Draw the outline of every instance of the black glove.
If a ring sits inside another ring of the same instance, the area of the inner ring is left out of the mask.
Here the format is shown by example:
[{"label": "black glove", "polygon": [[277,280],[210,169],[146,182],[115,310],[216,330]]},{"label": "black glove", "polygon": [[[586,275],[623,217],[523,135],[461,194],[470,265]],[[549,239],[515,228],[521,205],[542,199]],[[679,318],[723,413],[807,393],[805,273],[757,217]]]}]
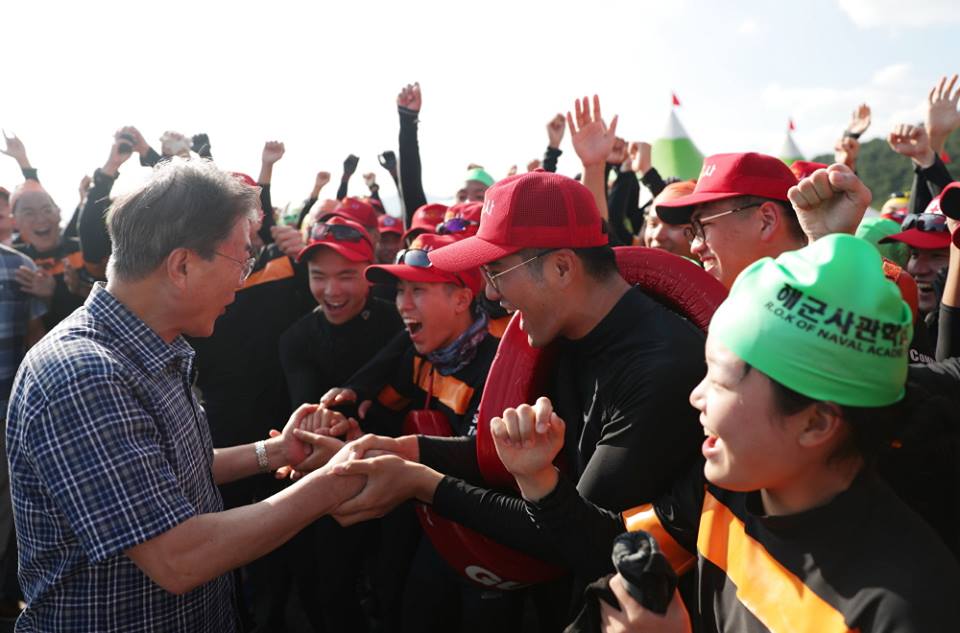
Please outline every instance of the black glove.
[{"label": "black glove", "polygon": [[210,141],[208,135],[205,133],[200,133],[192,136],[192,149],[200,156],[206,158],[212,158]]},{"label": "black glove", "polygon": [[352,175],[356,170],[360,158],[350,153],[343,163],[344,175],[347,176]]},{"label": "black glove", "polygon": [[387,150],[378,156],[379,163],[387,171],[392,173],[396,171],[397,167],[397,161],[395,153],[391,150]]}]

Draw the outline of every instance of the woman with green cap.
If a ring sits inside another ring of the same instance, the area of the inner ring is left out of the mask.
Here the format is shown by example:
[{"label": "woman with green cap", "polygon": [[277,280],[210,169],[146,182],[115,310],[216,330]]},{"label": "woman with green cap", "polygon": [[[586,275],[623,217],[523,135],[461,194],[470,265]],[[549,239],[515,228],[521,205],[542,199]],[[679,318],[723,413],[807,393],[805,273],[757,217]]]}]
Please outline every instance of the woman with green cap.
[{"label": "woman with green cap", "polygon": [[534,520],[551,540],[561,537],[570,513],[591,516],[592,534],[569,534],[571,565],[599,555],[623,529],[648,531],[679,574],[693,568],[696,598],[685,603],[676,594],[664,616],[646,610],[634,600],[618,574],[608,583],[620,607],[600,603],[600,619],[603,631],[792,631],[928,632],[960,630],[960,567],[933,531],[875,475],[871,466],[877,455],[895,441],[902,420],[912,316],[894,284],[884,278],[876,248],[853,236],[834,234],[800,250],[757,261],[742,272],[713,319],[706,345],[707,374],[689,397],[705,430],[704,464],[658,501],[617,515],[585,502],[565,479],[547,476],[564,438],[564,423],[551,412],[536,410],[535,425],[507,424],[497,417],[490,424],[501,459],[515,477]]}]

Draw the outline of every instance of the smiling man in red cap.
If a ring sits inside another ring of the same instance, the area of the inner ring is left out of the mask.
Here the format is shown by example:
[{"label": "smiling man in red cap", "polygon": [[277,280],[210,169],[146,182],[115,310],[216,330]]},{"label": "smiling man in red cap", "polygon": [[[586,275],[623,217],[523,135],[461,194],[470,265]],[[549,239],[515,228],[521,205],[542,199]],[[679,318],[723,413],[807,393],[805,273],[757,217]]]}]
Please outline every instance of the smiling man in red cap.
[{"label": "smiling man in red cap", "polygon": [[807,240],[787,196],[788,190],[797,184],[797,179],[786,164],[777,158],[755,153],[714,154],[704,160],[702,170],[692,194],[659,203],[656,210],[663,221],[675,225],[690,224],[685,232],[693,254],[699,258],[707,271],[729,288],[739,273],[753,262],[768,256],[776,257],[784,252],[798,249],[806,245]]},{"label": "smiling man in red cap", "polygon": [[925,315],[936,312],[940,301],[940,294],[935,285],[938,276],[944,273],[949,263],[949,249],[951,242],[951,234],[947,225],[947,216],[943,214],[940,207],[941,197],[939,196],[931,201],[923,214],[907,214],[901,225],[901,232],[882,239],[880,243],[900,242],[910,246],[910,257],[906,269],[915,279],[919,293],[918,307],[921,314]]},{"label": "smiling man in red cap", "polygon": [[[428,254],[434,266],[456,272],[481,266],[487,281],[487,296],[521,313],[521,326],[532,346],[543,347],[556,340],[560,349],[550,394],[557,412],[570,429],[564,451],[571,468],[567,474],[586,498],[600,506],[617,512],[633,505],[632,491],[642,488],[641,497],[652,498],[695,461],[702,436],[695,412],[687,404],[687,394],[703,375],[703,337],[696,327],[629,284],[620,275],[593,196],[587,188],[572,179],[540,170],[504,179],[487,190],[478,234]],[[353,461],[347,471],[366,472],[369,481],[363,493],[343,506],[338,520],[346,524],[382,514],[409,496],[433,505],[435,512],[485,534],[502,543],[566,567],[581,580],[596,578],[610,570],[609,543],[595,543],[576,517],[570,517],[569,533],[577,535],[577,546],[572,548],[562,535],[542,534],[531,523],[520,497],[479,488],[446,473],[466,474],[476,469],[475,438],[443,439],[407,435],[398,439],[365,436],[354,443],[359,455],[370,449],[389,450],[405,458],[386,456]],[[572,595],[568,586],[555,612],[561,621],[566,617],[565,602]],[[529,425],[533,409],[525,404],[517,409]]]}]

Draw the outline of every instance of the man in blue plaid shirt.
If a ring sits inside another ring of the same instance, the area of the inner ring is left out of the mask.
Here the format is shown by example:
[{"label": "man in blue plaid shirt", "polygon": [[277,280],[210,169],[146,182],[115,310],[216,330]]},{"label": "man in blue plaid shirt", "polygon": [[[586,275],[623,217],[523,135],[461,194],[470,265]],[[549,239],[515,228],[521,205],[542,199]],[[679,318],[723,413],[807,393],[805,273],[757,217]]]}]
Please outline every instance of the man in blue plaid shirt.
[{"label": "man in blue plaid shirt", "polygon": [[[332,475],[327,465],[263,502],[223,512],[216,485],[305,460],[309,449],[296,425],[316,407],[300,406],[278,437],[244,446],[213,450],[204,411],[193,395],[193,351],[181,335],[208,336],[250,271],[250,228],[258,193],[207,162],[178,160],[160,167],[143,187],[114,204],[107,221],[113,247],[106,287],[98,283],[82,306],[29,351],[18,373],[10,401],[7,442],[20,560],[20,581],[28,604],[17,623],[17,631],[234,631],[237,627],[231,580],[226,572],[265,554],[360,490],[363,479]],[[336,450],[340,442],[323,437],[322,450]]]}]

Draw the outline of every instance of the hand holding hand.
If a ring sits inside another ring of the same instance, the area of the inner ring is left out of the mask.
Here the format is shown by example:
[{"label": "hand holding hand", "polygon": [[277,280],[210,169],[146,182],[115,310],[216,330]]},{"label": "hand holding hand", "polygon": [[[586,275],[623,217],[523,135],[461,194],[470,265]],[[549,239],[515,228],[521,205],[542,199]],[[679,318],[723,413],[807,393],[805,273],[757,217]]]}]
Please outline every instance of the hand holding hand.
[{"label": "hand holding hand", "polygon": [[619,611],[600,599],[600,621],[602,633],[690,633],[692,629],[689,614],[678,592],[674,593],[666,614],[661,615],[644,608],[631,596],[625,587],[623,578],[618,572],[610,581],[610,587],[621,607]]}]

